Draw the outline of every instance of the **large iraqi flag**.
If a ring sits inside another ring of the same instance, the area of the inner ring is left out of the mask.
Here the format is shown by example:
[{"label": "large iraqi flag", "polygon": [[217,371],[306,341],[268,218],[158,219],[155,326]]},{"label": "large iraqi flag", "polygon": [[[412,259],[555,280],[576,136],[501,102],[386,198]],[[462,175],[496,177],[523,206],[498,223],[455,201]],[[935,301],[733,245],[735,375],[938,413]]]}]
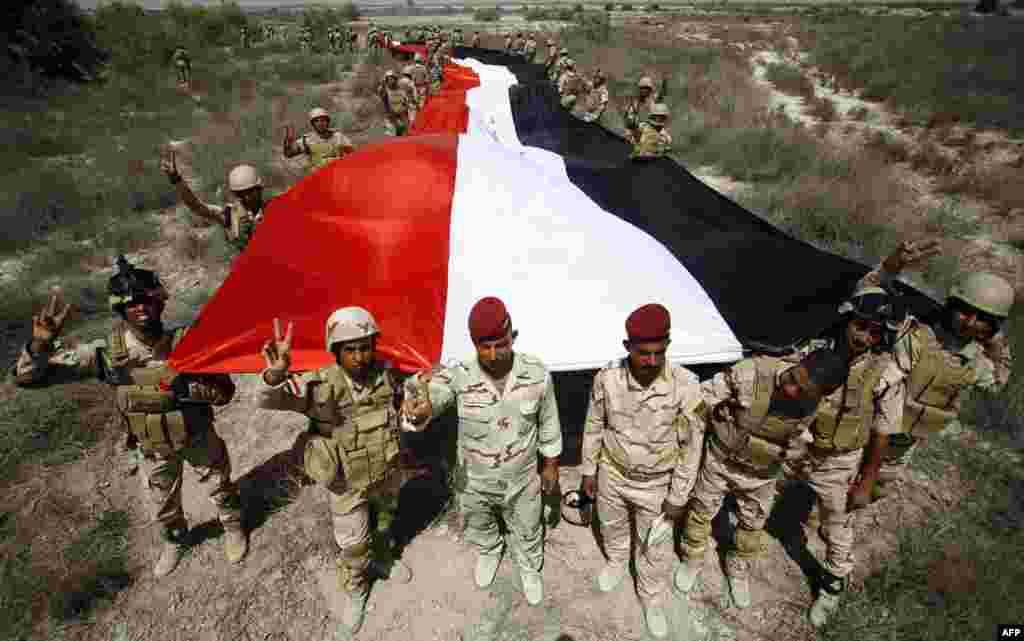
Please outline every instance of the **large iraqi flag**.
[{"label": "large iraqi flag", "polygon": [[467,322],[470,307],[480,298],[493,294],[505,300],[519,335],[517,349],[538,355],[555,373],[594,369],[623,354],[624,322],[630,311],[643,304],[659,301],[673,313],[669,359],[708,372],[741,357],[746,346],[785,346],[820,331],[835,319],[835,309],[867,268],[789,237],[710,188],[668,158],[633,164],[623,141],[602,128],[576,120],[562,110],[541,69],[495,52],[458,48],[439,95],[431,97],[408,136],[368,145],[311,175],[272,202],[254,238],[172,356],[171,364],[181,372],[259,372],[264,365],[259,348],[272,334],[273,318],[295,323],[293,369],[306,371],[332,361],[324,346],[326,318],[337,307],[355,305],[367,308],[381,324],[380,352],[408,372],[472,354]]}]

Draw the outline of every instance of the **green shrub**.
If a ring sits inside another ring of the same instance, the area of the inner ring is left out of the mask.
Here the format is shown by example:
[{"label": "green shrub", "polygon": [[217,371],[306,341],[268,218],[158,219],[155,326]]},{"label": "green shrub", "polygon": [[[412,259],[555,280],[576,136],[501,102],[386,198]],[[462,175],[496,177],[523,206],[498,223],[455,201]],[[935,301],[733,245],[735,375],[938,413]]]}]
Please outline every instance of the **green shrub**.
[{"label": "green shrub", "polygon": [[479,22],[495,22],[499,20],[500,16],[498,8],[482,8],[474,11],[473,16],[473,20]]}]

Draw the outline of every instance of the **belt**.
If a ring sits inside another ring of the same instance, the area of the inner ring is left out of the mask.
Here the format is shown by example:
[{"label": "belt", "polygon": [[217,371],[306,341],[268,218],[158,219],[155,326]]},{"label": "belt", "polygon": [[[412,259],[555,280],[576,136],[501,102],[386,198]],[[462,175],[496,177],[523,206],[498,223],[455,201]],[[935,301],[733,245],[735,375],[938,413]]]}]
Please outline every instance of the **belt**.
[{"label": "belt", "polygon": [[604,459],[618,472],[627,479],[639,482],[644,482],[656,480],[672,473],[673,469],[657,472],[644,471],[636,468],[630,469],[622,465],[610,456],[605,456]]},{"label": "belt", "polygon": [[767,468],[758,467],[737,455],[734,451],[725,444],[719,436],[712,431],[710,435],[711,437],[711,443],[715,446],[724,463],[728,467],[737,468],[745,474],[761,478],[771,478],[776,475],[782,464],[785,459],[779,459],[777,463]]}]

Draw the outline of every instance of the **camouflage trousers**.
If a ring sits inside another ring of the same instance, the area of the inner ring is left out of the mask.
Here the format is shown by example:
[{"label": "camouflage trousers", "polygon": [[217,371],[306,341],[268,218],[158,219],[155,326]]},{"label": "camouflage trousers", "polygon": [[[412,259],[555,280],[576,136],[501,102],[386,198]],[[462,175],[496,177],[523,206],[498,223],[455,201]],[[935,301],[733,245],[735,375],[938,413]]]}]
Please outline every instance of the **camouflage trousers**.
[{"label": "camouflage trousers", "polygon": [[915,453],[922,443],[922,439],[918,439],[907,448],[899,450],[890,450],[880,469],[874,492],[873,501],[898,493],[907,476],[910,463]]},{"label": "camouflage trousers", "polygon": [[504,541],[499,530],[499,518],[503,520],[510,534],[510,549],[522,572],[540,572],[543,564],[543,540],[541,484],[540,475],[533,473],[526,479],[510,482],[500,479],[469,479],[459,498],[459,505],[463,520],[465,540],[479,548],[482,554],[497,553]]},{"label": "camouflage trousers", "polygon": [[863,448],[846,453],[832,454],[811,450],[808,456],[787,466],[787,477],[807,482],[816,494],[820,522],[819,533],[826,546],[826,558],[823,565],[833,575],[843,577],[849,575],[854,566],[854,533],[853,526],[854,514],[846,509],[848,492],[851,484],[857,475],[863,455]]},{"label": "camouflage trousers", "polygon": [[691,495],[690,505],[685,522],[682,540],[682,548],[686,559],[697,560],[702,558],[711,537],[712,521],[720,509],[726,495],[731,493],[737,498],[739,523],[736,533],[736,553],[726,557],[727,568],[732,576],[746,576],[751,562],[763,553],[766,547],[763,529],[774,502],[776,491],[776,474],[758,471],[733,461],[712,436],[706,442],[704,460]]},{"label": "camouflage trousers", "polygon": [[[641,552],[643,540],[655,519],[660,515],[662,504],[670,489],[671,473],[653,480],[639,481],[628,479],[612,464],[602,462],[598,470],[597,516],[604,545],[609,561],[619,564],[627,564],[630,558],[632,543],[636,542],[637,593],[645,603],[657,602],[667,589],[666,579],[671,563],[671,545],[667,543],[653,548],[645,553]],[[635,522],[635,537],[630,518],[632,512]]]},{"label": "camouflage trousers", "polygon": [[430,88],[430,84],[416,84],[417,96],[417,108],[420,112],[424,107]]},{"label": "camouflage trousers", "polygon": [[396,117],[394,116],[388,116],[385,121],[386,130],[389,136],[405,136],[408,129],[409,121],[407,116]]},{"label": "camouflage trousers", "polygon": [[345,487],[344,481],[339,481],[338,485],[326,486],[332,523],[333,535],[340,552],[338,563],[339,567],[345,575],[345,586],[350,591],[357,591],[367,588],[369,578],[368,573],[370,561],[370,510],[371,504],[388,506],[393,509],[378,512],[378,525],[386,528],[390,526],[397,497],[398,490],[390,480],[362,490],[350,490]]},{"label": "camouflage trousers", "polygon": [[242,520],[237,488],[231,481],[231,463],[225,443],[211,424],[207,429],[191,435],[186,447],[166,456],[144,451],[141,466],[143,483],[148,495],[153,513],[153,518],[161,524],[165,532],[186,526],[181,493],[184,463],[188,462],[200,475],[200,481],[206,489],[208,499],[217,507],[219,520],[225,524],[237,524]]}]

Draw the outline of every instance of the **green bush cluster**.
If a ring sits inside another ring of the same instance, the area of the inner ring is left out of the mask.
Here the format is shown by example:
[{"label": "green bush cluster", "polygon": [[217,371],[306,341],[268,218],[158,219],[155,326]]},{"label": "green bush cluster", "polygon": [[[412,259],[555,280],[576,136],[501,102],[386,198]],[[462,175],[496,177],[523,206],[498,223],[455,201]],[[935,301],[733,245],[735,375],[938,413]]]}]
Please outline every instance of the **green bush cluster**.
[{"label": "green bush cluster", "polygon": [[492,8],[487,7],[475,10],[473,14],[473,20],[479,22],[497,22],[500,18],[500,11],[498,7]]}]

